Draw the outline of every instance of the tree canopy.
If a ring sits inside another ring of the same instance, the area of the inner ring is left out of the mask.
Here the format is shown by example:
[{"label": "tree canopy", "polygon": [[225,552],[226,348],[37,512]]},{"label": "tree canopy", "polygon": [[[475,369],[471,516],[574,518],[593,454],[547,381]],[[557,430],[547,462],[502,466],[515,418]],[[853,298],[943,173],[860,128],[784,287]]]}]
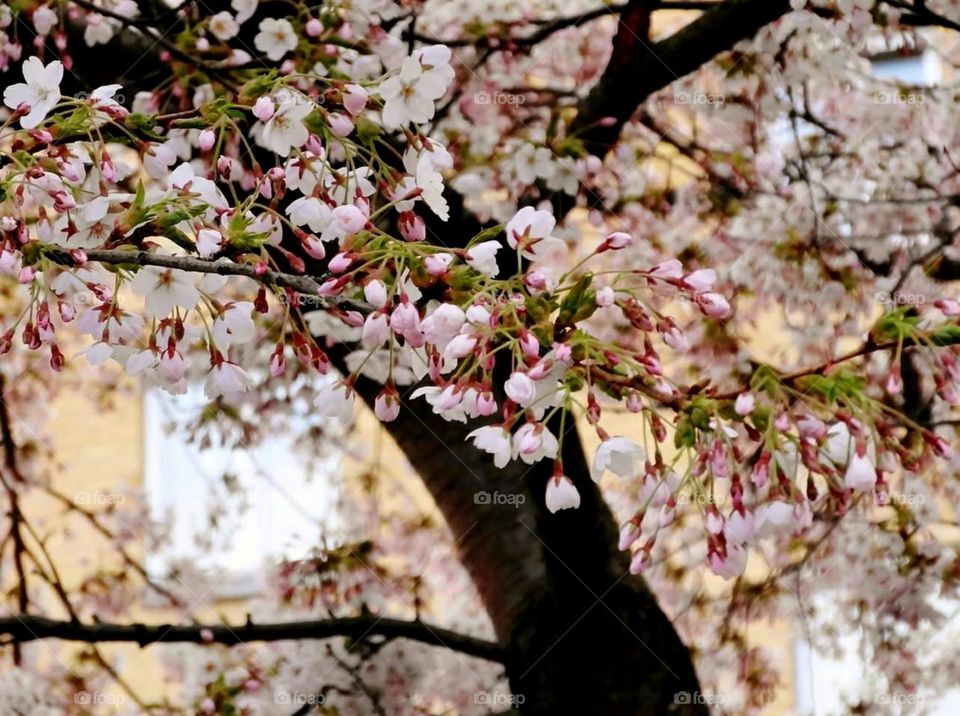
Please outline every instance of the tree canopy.
[{"label": "tree canopy", "polygon": [[[664,0],[519,2],[304,0],[17,0],[0,7],[0,65],[4,79],[0,153],[0,241],[3,482],[8,526],[1,547],[5,594],[0,626],[10,677],[0,675],[0,702],[33,713],[104,708],[76,696],[119,689],[122,711],[228,713],[523,713],[761,713],[780,679],[768,653],[746,638],[752,624],[781,617],[805,624],[807,640],[828,649],[846,624],[857,623],[878,693],[935,698],[955,679],[948,665],[923,649],[933,631],[947,627],[957,582],[956,492],[960,256],[954,243],[960,223],[954,85],[960,4],[951,0]],[[80,386],[103,408],[130,380],[176,396],[202,385],[204,407],[179,427],[202,450],[214,445],[236,450],[283,433],[295,441],[305,464],[350,444],[357,411],[372,410],[432,497],[444,523],[387,510],[376,490],[359,480],[350,505],[381,526],[355,542],[318,531],[310,555],[272,566],[267,607],[245,623],[199,621],[191,613],[205,577],[185,567],[174,578],[156,579],[137,554],[164,534],[142,501],[87,505],[60,491],[43,411],[63,386]],[[177,642],[179,696],[154,704],[136,693],[104,642]],[[48,542],[70,518],[85,521],[116,554],[116,564],[69,585]],[[140,624],[132,607],[147,592],[178,612],[179,624]],[[33,641],[80,642],[69,663],[45,664]],[[882,69],[893,60],[940,67],[939,77],[896,78]],[[866,692],[851,706],[879,713],[903,705]],[[63,513],[53,522],[26,507],[37,494]]]}]

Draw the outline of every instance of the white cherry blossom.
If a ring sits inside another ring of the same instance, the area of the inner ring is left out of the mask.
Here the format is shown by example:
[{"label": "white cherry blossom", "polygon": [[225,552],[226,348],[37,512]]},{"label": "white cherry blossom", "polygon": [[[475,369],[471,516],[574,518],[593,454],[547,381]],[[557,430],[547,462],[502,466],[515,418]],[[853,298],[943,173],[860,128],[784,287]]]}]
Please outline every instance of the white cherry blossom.
[{"label": "white cherry blossom", "polygon": [[9,108],[15,110],[24,106],[30,109],[20,119],[20,124],[25,130],[37,127],[61,99],[60,86],[63,76],[63,66],[60,61],[54,60],[45,66],[39,58],[31,56],[23,63],[22,70],[25,82],[8,85],[4,91],[4,104]]}]

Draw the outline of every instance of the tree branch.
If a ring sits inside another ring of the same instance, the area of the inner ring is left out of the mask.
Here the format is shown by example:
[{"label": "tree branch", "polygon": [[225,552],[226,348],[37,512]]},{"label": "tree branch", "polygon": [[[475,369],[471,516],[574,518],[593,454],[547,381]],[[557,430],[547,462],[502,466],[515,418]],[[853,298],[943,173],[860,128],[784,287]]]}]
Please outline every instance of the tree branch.
[{"label": "tree branch", "polygon": [[598,156],[604,155],[617,140],[623,126],[647,97],[700,67],[739,42],[755,35],[761,28],[790,11],[789,0],[729,0],[704,13],[697,19],[666,39],[651,45],[640,32],[644,12],[649,13],[649,8],[643,0],[632,0],[625,14],[634,11],[636,24],[625,17],[614,43],[611,58],[601,78],[580,104],[578,113],[568,131],[583,140],[588,151]]},{"label": "tree branch", "polygon": [[194,625],[93,623],[59,620],[28,614],[0,618],[0,634],[9,636],[9,641],[19,643],[52,638],[85,643],[118,642],[135,643],[142,647],[156,643],[214,643],[233,645],[249,642],[265,642],[343,637],[359,640],[373,636],[380,636],[388,639],[401,638],[450,649],[472,656],[502,663],[506,655],[499,644],[418,621],[409,621],[371,616],[296,622],[256,624],[251,623],[232,625],[224,624]]},{"label": "tree branch", "polygon": [[[560,17],[539,21],[529,21],[524,24],[538,26],[537,30],[531,34],[517,37],[488,36],[479,38],[437,38],[418,33],[413,33],[413,40],[431,44],[444,44],[450,47],[472,46],[507,50],[532,47],[544,41],[557,32],[574,27],[579,27],[599,18],[611,15],[618,15],[626,10],[630,3],[604,5],[580,14]],[[700,11],[713,9],[722,4],[723,0],[649,0],[646,4],[651,12],[663,10],[679,10]],[[409,30],[403,36],[411,37]]]},{"label": "tree branch", "polygon": [[[83,251],[89,261],[112,265],[135,264],[142,266],[155,266],[197,273],[240,276],[246,277],[266,285],[289,288],[300,293],[316,297],[321,285],[311,277],[291,274],[272,270],[259,271],[256,265],[204,259],[188,256],[178,256],[120,249],[90,249]],[[77,263],[68,252],[59,250],[45,254],[54,262],[66,266],[73,266]]]}]

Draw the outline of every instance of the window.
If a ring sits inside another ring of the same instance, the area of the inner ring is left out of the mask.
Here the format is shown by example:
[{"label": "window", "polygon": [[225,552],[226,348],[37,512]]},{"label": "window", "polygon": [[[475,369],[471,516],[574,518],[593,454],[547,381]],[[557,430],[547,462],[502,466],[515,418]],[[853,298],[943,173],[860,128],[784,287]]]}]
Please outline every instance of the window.
[{"label": "window", "polygon": [[[859,630],[855,628],[836,636],[839,652],[828,656],[816,650],[802,637],[796,639],[794,646],[796,713],[800,716],[847,716],[853,712],[850,707],[859,703],[874,704],[884,713],[907,715],[921,713],[931,716],[953,716],[960,713],[960,688],[934,695],[922,692],[915,694],[890,686],[887,679],[871,662]],[[936,630],[936,635],[927,641],[923,654],[918,655],[922,661],[948,660],[953,657],[960,622],[948,618],[943,628]],[[842,624],[843,618],[827,594],[815,597],[815,608],[818,621],[823,624]],[[929,603],[947,616],[960,614],[959,604],[932,597]],[[932,625],[922,623],[917,629],[931,631]],[[907,629],[901,624],[894,628]]]},{"label": "window", "polygon": [[193,384],[186,395],[174,396],[155,388],[145,395],[145,486],[152,518],[169,524],[168,538],[162,549],[147,556],[146,565],[151,577],[163,581],[175,562],[185,562],[210,573],[218,580],[213,596],[224,598],[246,596],[258,591],[262,566],[272,561],[302,557],[338,527],[334,508],[337,502],[336,469],[340,460],[332,457],[309,466],[292,445],[292,436],[311,425],[306,418],[293,418],[290,433],[274,438],[265,438],[249,448],[227,449],[212,446],[201,450],[179,430],[167,431],[173,422],[179,425],[196,417],[205,402],[201,385]]},{"label": "window", "polygon": [[890,52],[876,55],[871,58],[872,71],[875,77],[882,80],[917,86],[933,86],[942,80],[943,70],[939,56],[930,48],[905,54],[898,52]]}]

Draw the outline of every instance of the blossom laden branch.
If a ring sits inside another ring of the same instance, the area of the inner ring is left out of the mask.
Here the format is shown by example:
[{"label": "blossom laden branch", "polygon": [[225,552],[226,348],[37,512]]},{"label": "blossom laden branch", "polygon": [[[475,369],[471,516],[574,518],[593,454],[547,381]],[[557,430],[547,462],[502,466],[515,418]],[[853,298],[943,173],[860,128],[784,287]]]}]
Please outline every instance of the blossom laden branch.
[{"label": "blossom laden branch", "polygon": [[[291,289],[306,295],[317,297],[321,284],[311,277],[285,273],[259,265],[236,263],[229,261],[218,261],[188,256],[179,256],[139,250],[119,249],[86,249],[82,254],[86,260],[110,265],[153,266],[174,269],[192,273],[246,277],[265,285]],[[63,250],[50,250],[43,254],[55,262],[65,266],[73,266],[77,264],[75,256]]]}]

